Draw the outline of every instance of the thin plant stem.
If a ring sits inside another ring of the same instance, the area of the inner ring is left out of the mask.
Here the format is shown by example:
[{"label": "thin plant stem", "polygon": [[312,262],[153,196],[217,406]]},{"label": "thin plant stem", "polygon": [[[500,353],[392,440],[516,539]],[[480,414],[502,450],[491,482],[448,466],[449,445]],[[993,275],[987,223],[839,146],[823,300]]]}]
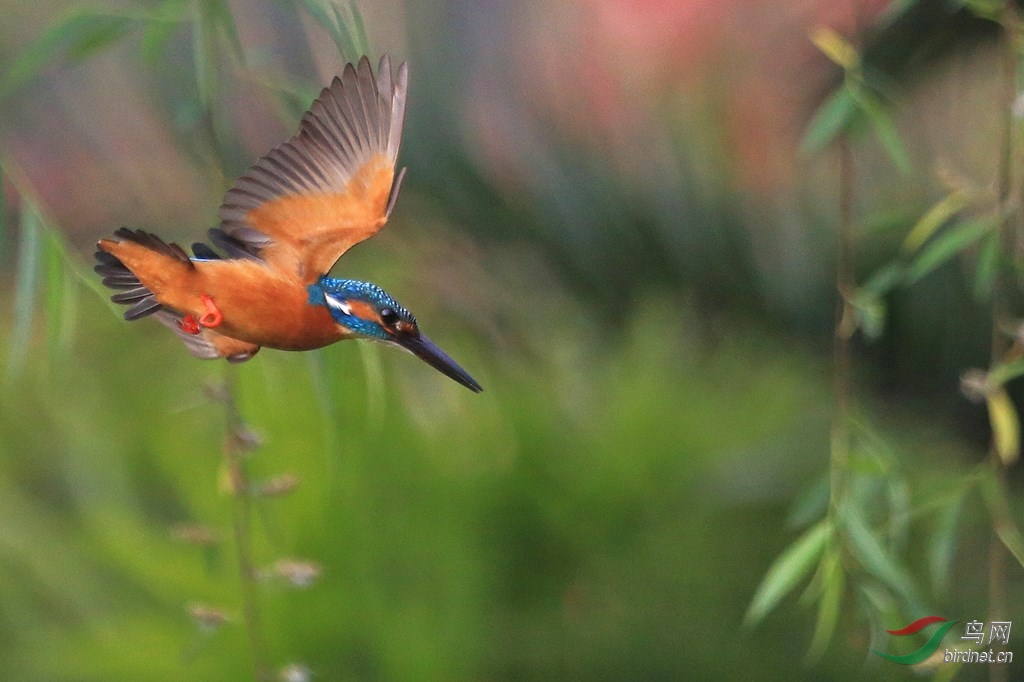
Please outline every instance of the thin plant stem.
[{"label": "thin plant stem", "polygon": [[[1002,21],[1003,35],[1003,77],[1001,102],[1002,124],[998,173],[999,213],[1002,217],[998,227],[998,237],[1000,260],[993,288],[992,309],[991,367],[996,367],[1008,357],[1012,347],[1007,332],[1013,322],[1010,299],[1014,285],[1014,273],[1010,266],[1015,254],[1017,238],[1016,222],[1019,218],[1017,210],[1011,210],[1015,200],[1013,194],[1014,127],[1013,104],[1017,95],[1017,34],[1019,18],[1012,3],[1006,3]],[[1008,551],[995,529],[1007,519],[994,518],[988,561],[989,622],[1005,620]],[[993,445],[990,456],[998,496],[1004,503],[1007,495],[1007,470],[1006,465]],[[1008,678],[1008,668],[1004,665],[989,666],[990,678],[993,682],[1005,682]],[[995,514],[1009,514],[1008,504],[1000,504],[995,507]]]},{"label": "thin plant stem", "polygon": [[241,418],[235,399],[234,383],[235,375],[234,368],[227,367],[221,397],[224,405],[226,422],[226,436],[223,449],[233,503],[232,528],[241,589],[243,620],[250,647],[256,681],[269,680],[266,659],[266,645],[260,616],[257,571],[253,558],[250,521],[251,502],[249,481],[245,468],[244,457],[253,448],[252,439]]},{"label": "thin plant stem", "polygon": [[834,411],[831,434],[830,478],[831,486],[830,502],[834,513],[843,497],[849,452],[849,417],[851,385],[851,341],[856,325],[851,297],[855,287],[853,221],[852,209],[854,176],[852,155],[847,134],[842,134],[838,141],[839,187],[839,218],[836,275],[837,304],[833,354],[833,389]]}]

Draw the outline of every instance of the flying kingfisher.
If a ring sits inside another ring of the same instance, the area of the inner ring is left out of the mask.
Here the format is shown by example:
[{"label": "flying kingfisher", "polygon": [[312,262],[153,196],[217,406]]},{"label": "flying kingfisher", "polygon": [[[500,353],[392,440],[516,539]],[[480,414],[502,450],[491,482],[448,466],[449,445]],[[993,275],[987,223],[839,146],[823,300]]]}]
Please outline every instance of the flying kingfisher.
[{"label": "flying kingfisher", "polygon": [[228,191],[219,210],[220,225],[209,230],[209,239],[224,255],[204,243],[193,243],[191,257],[179,246],[142,230],[121,229],[98,243],[96,271],[103,276],[103,284],[117,291],[110,299],[131,306],[123,316],[128,320],[152,316],[175,332],[194,356],[207,359],[222,357],[233,363],[248,360],[263,346],[286,350],[309,350],[350,338],[371,339],[402,347],[475,393],[483,389],[471,376],[422,333],[414,316],[379,286],[366,282],[328,277],[329,270],[348,249],[379,232],[393,210],[405,169],[395,173],[407,101],[407,64],[403,62],[393,75],[389,56],[383,56],[375,73],[365,55],[357,65],[349,64],[317,98],[302,118],[298,134],[263,156]]}]

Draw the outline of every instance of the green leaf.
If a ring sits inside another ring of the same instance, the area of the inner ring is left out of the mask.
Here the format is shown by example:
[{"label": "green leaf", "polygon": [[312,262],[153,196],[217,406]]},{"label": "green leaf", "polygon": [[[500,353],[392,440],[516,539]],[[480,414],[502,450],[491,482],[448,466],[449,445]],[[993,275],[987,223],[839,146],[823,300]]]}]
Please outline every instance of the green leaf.
[{"label": "green leaf", "polygon": [[210,11],[209,15],[213,24],[226,38],[232,53],[239,63],[244,65],[246,61],[245,51],[237,30],[237,26],[227,0],[208,0],[210,4]]},{"label": "green leaf", "polygon": [[826,26],[819,26],[810,35],[811,42],[827,57],[834,63],[839,66],[845,71],[850,71],[856,67],[860,59],[859,55],[855,47],[845,38],[833,29]]},{"label": "green leaf", "polygon": [[995,449],[1003,464],[1008,466],[1014,463],[1019,458],[1020,450],[1020,421],[1015,407],[1005,388],[999,387],[989,392],[986,396],[986,400]]},{"label": "green leaf", "polygon": [[928,546],[928,565],[933,585],[938,593],[946,593],[950,586],[951,573],[956,546],[956,532],[962,511],[963,496],[959,495],[952,503],[945,504],[938,512],[936,527]]},{"label": "green leaf", "polygon": [[203,115],[208,115],[212,108],[213,97],[216,91],[216,63],[214,23],[211,15],[210,0],[200,0],[197,4],[193,24],[193,57],[195,77],[195,81],[200,109]]},{"label": "green leaf", "polygon": [[878,340],[883,335],[887,314],[887,305],[883,299],[868,292],[859,292],[853,298],[851,302],[854,308],[856,325],[863,333],[866,338],[873,341]]},{"label": "green leaf", "polygon": [[833,533],[831,524],[826,518],[809,529],[785,550],[776,560],[769,569],[754,595],[743,621],[745,626],[752,626],[758,623],[777,606],[781,599],[793,590],[799,582],[809,574],[822,555]]},{"label": "green leaf", "polygon": [[51,357],[67,352],[71,343],[76,317],[75,301],[77,293],[72,271],[69,270],[67,249],[58,232],[47,228],[44,247],[44,257],[46,268],[45,310],[46,314],[46,341]]},{"label": "green leaf", "polygon": [[134,19],[124,16],[105,14],[87,10],[81,10],[66,16],[53,25],[11,62],[0,78],[0,98],[4,97],[34,78],[48,65],[64,54],[74,60],[81,60],[112,44],[125,34]]},{"label": "green leaf", "polygon": [[786,526],[790,528],[800,528],[805,526],[815,519],[821,518],[827,509],[829,498],[829,479],[828,475],[822,475],[805,488],[796,498],[793,502],[786,518]]},{"label": "green leaf", "polygon": [[1024,537],[1015,525],[1003,524],[997,523],[995,528],[997,536],[1014,557],[1020,566],[1024,567]]},{"label": "green leaf", "polygon": [[819,606],[813,637],[806,657],[808,662],[818,661],[833,637],[838,620],[845,587],[845,577],[838,551],[830,550],[825,553],[822,561],[823,591]]},{"label": "green leaf", "polygon": [[359,51],[358,57],[368,53],[369,49],[369,41],[367,36],[363,19],[357,3],[353,2],[349,2],[349,11],[351,15],[354,28],[355,36]]},{"label": "green leaf", "polygon": [[992,294],[999,262],[999,238],[994,230],[990,235],[986,236],[979,250],[976,263],[973,292],[977,300],[986,301],[990,299]]},{"label": "green leaf", "polygon": [[1019,358],[1009,361],[1000,363],[988,373],[987,382],[988,386],[993,387],[1001,386],[1014,379],[1024,375],[1024,358]]},{"label": "green leaf", "polygon": [[880,297],[886,295],[898,285],[904,277],[904,268],[902,264],[894,261],[889,263],[875,271],[859,288],[860,291],[875,297]]},{"label": "green leaf", "polygon": [[38,275],[41,246],[41,230],[40,219],[34,207],[26,203],[21,211],[19,230],[19,241],[16,268],[13,320],[9,352],[5,373],[8,379],[21,370],[31,345],[32,330],[35,308],[35,300],[39,277]]},{"label": "green leaf", "polygon": [[44,299],[45,303],[46,325],[46,344],[51,357],[55,356],[59,347],[58,341],[61,336],[61,325],[63,321],[62,308],[62,300],[65,287],[62,255],[60,245],[55,235],[51,233],[47,233],[44,240],[43,257],[45,264],[46,282]]},{"label": "green leaf", "polygon": [[143,23],[143,28],[140,40],[140,53],[145,61],[151,63],[157,61],[163,48],[174,31],[180,29],[190,18],[191,7],[183,0],[165,0],[156,14],[146,17]]},{"label": "green leaf", "polygon": [[911,605],[921,604],[912,579],[896,557],[882,545],[875,533],[869,526],[858,504],[848,504],[843,507],[843,525],[851,552],[864,569],[886,584]]},{"label": "green leaf", "polygon": [[128,30],[131,26],[131,20],[126,17],[118,16],[95,16],[88,24],[79,36],[67,48],[68,56],[74,61],[81,61],[117,42]]},{"label": "green leaf", "polygon": [[911,514],[911,502],[910,487],[904,478],[898,475],[889,475],[886,479],[886,490],[889,507],[888,521],[889,527],[888,539],[891,546],[905,548],[909,531],[909,522]]},{"label": "green leaf", "polygon": [[361,16],[354,3],[348,3],[347,16],[335,0],[301,0],[303,6],[313,20],[328,32],[344,61],[354,61],[367,52],[368,46]]},{"label": "green leaf", "polygon": [[849,126],[857,110],[856,102],[853,92],[856,86],[849,83],[845,83],[824,101],[815,113],[806,129],[800,145],[800,152],[806,154],[816,152],[822,149],[830,143]]},{"label": "green leaf", "polygon": [[875,133],[893,164],[904,174],[909,174],[911,166],[907,152],[892,120],[886,108],[878,98],[862,88],[852,93],[859,107],[864,113],[871,124]]},{"label": "green leaf", "polygon": [[988,509],[993,522],[993,528],[1002,543],[1014,557],[1018,564],[1024,567],[1024,538],[1009,512],[1009,505],[1004,487],[993,474],[994,469],[988,466],[987,471],[988,475],[982,479],[979,489]]},{"label": "green leaf", "polygon": [[995,223],[992,218],[964,221],[945,231],[927,244],[907,267],[905,284],[910,285],[919,280],[984,236],[992,231]]},{"label": "green leaf", "polygon": [[963,190],[957,190],[948,194],[931,207],[915,224],[905,238],[902,249],[906,252],[912,253],[921,247],[938,229],[969,204],[971,198],[969,193]]}]

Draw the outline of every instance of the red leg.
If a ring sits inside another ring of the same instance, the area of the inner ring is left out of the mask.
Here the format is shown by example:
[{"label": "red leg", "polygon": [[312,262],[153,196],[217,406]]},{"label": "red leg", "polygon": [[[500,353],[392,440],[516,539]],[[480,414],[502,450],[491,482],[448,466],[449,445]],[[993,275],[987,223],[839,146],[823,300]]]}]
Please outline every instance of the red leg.
[{"label": "red leg", "polygon": [[200,333],[200,327],[194,316],[188,314],[180,322],[181,329],[188,334],[195,335]]},{"label": "red leg", "polygon": [[204,294],[201,299],[207,311],[199,318],[199,322],[202,326],[210,328],[218,326],[222,323],[223,319],[222,314],[214,302],[212,297]]}]

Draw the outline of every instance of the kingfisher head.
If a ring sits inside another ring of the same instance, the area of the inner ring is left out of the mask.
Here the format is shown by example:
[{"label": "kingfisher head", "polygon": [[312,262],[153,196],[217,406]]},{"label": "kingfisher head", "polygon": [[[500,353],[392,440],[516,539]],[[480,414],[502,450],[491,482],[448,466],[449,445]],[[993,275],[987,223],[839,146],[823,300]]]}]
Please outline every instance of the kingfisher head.
[{"label": "kingfisher head", "polygon": [[411,352],[444,374],[476,393],[483,389],[472,377],[444,352],[420,332],[415,317],[379,286],[361,281],[324,277],[308,287],[310,304],[326,306],[337,323],[358,337],[371,339],[399,346]]}]

